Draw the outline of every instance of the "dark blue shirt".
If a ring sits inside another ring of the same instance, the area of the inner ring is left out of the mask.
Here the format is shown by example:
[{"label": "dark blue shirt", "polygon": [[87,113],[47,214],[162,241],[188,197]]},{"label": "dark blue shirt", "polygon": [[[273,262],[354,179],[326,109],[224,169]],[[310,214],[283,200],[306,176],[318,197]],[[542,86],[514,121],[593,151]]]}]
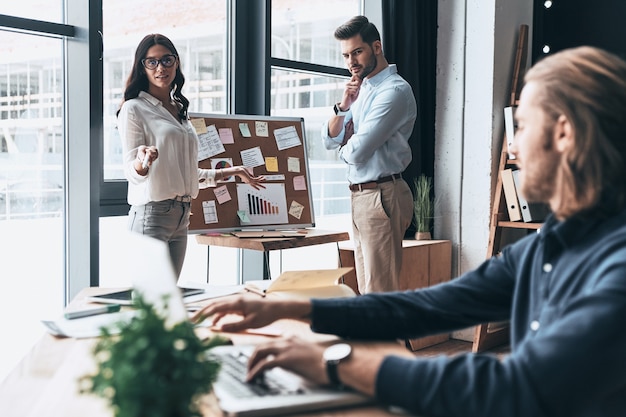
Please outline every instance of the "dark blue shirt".
[{"label": "dark blue shirt", "polygon": [[317,332],[336,334],[345,338],[374,339],[412,338],[440,332],[447,332],[486,322],[510,320],[511,352],[504,360],[485,354],[464,354],[452,357],[410,359],[392,356],[385,358],[376,378],[376,396],[380,401],[428,416],[496,417],[541,416],[593,417],[626,416],[626,212],[611,217],[577,216],[560,223],[550,216],[541,230],[505,248],[501,254],[486,261],[477,269],[447,283],[421,290],[382,294],[369,294],[349,299],[313,300],[312,329]]}]

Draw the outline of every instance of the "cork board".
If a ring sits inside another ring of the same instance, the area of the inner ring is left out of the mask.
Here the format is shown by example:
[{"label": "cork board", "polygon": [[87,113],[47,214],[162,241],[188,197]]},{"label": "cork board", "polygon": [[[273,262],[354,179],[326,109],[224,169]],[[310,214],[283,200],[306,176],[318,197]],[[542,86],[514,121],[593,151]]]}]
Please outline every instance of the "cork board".
[{"label": "cork board", "polygon": [[192,201],[189,233],[231,232],[241,230],[280,230],[311,227],[315,226],[303,118],[287,117],[207,114],[193,113],[189,115],[199,137],[199,168],[215,169],[239,165],[250,166],[255,176],[266,175],[265,189],[257,190],[244,183],[237,177],[231,177],[217,183],[216,187],[201,189],[197,198]]}]

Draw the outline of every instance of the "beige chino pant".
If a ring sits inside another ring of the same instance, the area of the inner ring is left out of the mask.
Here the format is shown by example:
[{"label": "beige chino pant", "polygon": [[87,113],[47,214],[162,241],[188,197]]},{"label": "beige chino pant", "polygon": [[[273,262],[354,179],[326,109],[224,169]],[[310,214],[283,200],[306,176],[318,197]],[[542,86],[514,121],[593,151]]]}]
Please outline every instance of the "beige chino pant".
[{"label": "beige chino pant", "polygon": [[403,179],[396,180],[378,184],[378,188],[351,192],[351,198],[355,262],[359,293],[382,292],[399,290],[399,281],[402,262],[402,242],[405,232],[412,221],[413,207],[413,200],[411,190]]}]

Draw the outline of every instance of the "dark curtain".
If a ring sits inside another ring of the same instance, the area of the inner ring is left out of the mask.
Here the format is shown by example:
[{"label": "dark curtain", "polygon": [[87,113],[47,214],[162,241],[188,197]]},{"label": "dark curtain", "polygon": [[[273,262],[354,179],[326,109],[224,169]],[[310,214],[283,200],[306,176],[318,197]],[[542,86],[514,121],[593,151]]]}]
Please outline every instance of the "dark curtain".
[{"label": "dark curtain", "polygon": [[[382,0],[383,26],[383,49],[388,62],[397,64],[399,74],[412,86],[417,103],[418,115],[410,142],[413,158],[403,175],[413,190],[413,180],[422,173],[434,179],[435,117],[437,25],[438,0]],[[407,236],[412,236],[416,230],[412,226],[407,232]]]}]

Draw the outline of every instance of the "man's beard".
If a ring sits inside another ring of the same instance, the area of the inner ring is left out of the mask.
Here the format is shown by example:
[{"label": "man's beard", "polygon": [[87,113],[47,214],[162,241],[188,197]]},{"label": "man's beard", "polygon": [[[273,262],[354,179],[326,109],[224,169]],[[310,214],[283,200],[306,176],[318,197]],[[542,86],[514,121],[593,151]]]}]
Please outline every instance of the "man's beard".
[{"label": "man's beard", "polygon": [[361,74],[357,74],[357,76],[363,80],[364,79],[370,74],[372,73],[377,66],[377,59],[375,55],[373,55],[369,65],[363,67],[363,70]]},{"label": "man's beard", "polygon": [[523,186],[523,190],[522,194],[528,202],[536,202],[547,203],[554,195],[559,179],[561,176],[559,171],[560,157],[555,151],[553,141],[554,127],[545,125],[543,132],[543,139],[541,155],[535,155],[533,163],[533,167],[527,170],[526,180]]}]

